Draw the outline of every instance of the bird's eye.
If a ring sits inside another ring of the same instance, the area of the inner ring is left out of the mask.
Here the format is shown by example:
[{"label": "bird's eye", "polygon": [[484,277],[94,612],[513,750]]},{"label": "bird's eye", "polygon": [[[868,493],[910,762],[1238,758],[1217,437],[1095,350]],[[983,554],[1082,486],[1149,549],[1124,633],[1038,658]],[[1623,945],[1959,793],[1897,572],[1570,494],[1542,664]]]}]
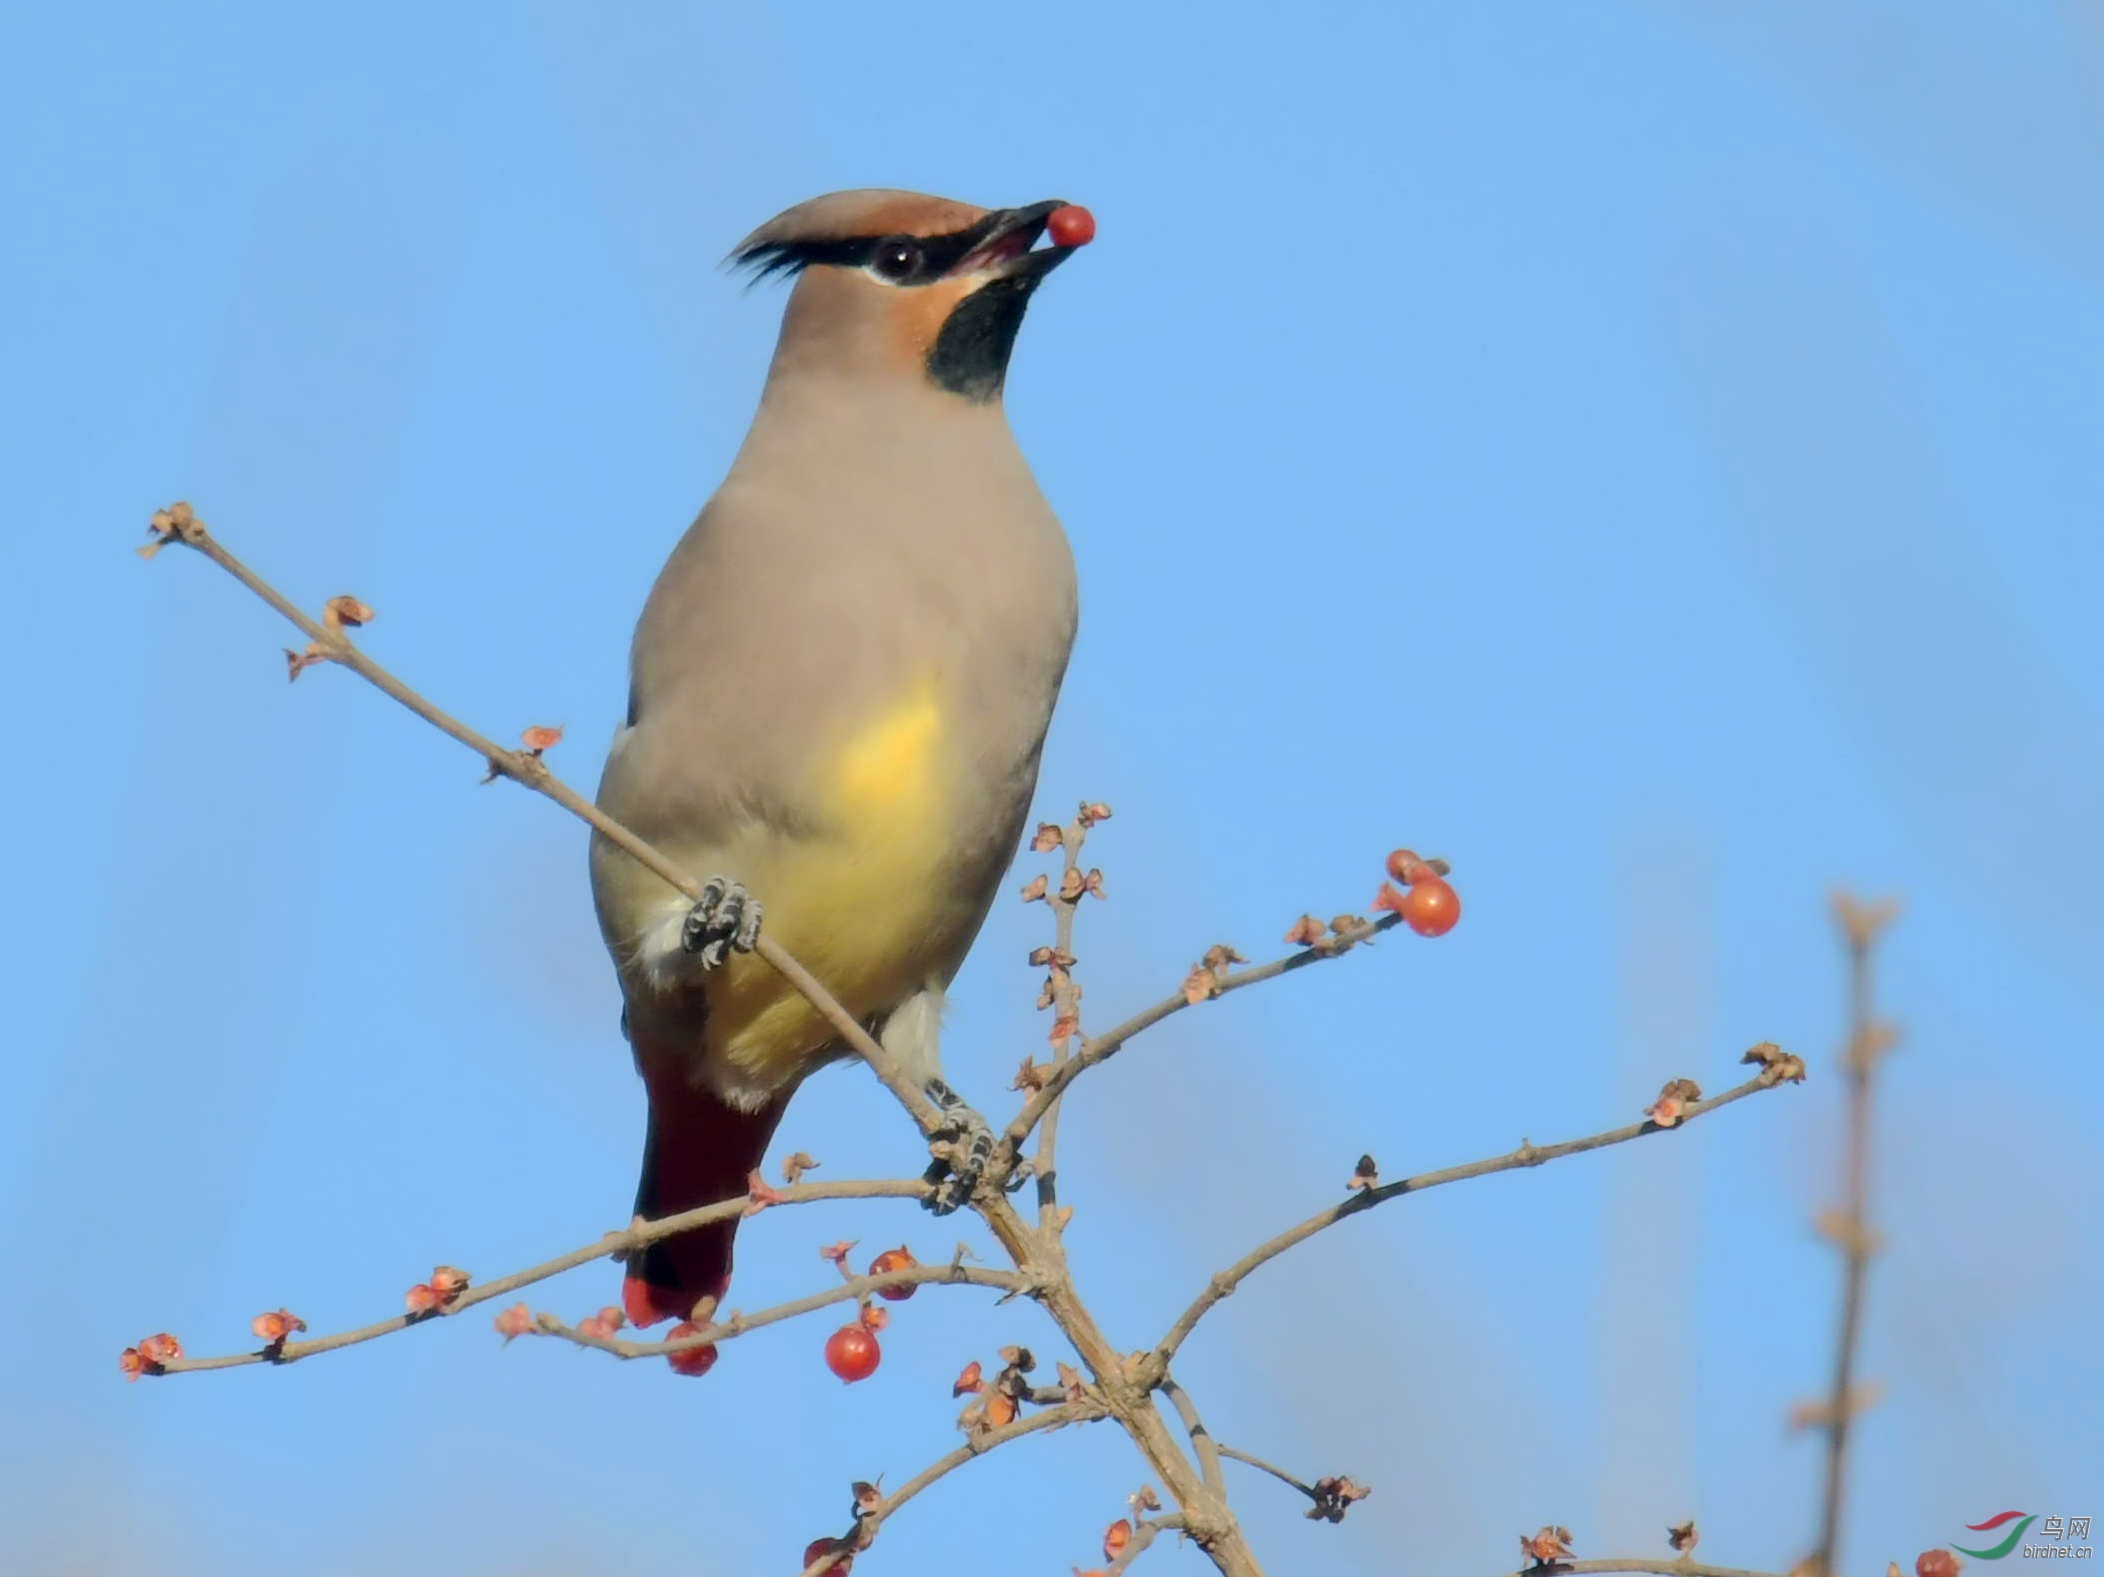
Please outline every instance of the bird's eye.
[{"label": "bird's eye", "polygon": [[879,276],[889,280],[902,280],[916,272],[922,262],[922,252],[918,243],[906,238],[889,238],[877,244],[872,259],[872,268]]}]

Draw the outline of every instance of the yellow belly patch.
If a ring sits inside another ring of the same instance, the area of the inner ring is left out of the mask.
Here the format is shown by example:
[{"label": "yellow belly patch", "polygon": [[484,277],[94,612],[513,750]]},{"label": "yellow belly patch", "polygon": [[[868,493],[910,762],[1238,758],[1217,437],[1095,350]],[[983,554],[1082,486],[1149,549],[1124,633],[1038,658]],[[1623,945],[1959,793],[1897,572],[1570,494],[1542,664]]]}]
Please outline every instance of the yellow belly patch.
[{"label": "yellow belly patch", "polygon": [[833,810],[847,818],[930,796],[935,787],[937,750],[942,732],[942,715],[932,683],[923,683],[905,702],[858,733],[840,753],[833,774]]},{"label": "yellow belly patch", "polygon": [[[822,838],[792,840],[757,827],[727,864],[765,904],[765,928],[859,1018],[881,1011],[926,984],[926,937],[955,901],[943,881],[948,849],[944,716],[935,686],[929,681],[857,731],[815,775],[829,833]],[[788,983],[757,958],[735,958],[711,994],[710,1038],[733,1064],[763,1077],[793,1068],[833,1036],[831,1029]]]}]

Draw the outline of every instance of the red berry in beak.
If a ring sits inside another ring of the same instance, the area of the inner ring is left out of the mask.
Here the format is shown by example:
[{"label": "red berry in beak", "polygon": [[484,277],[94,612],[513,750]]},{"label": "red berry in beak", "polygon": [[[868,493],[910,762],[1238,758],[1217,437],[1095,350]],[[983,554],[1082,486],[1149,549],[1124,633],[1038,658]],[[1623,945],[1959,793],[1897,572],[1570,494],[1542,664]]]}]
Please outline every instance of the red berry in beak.
[{"label": "red berry in beak", "polygon": [[1054,211],[1047,219],[1047,231],[1054,244],[1064,247],[1077,247],[1090,243],[1096,234],[1096,222],[1091,212],[1085,207],[1069,204]]}]

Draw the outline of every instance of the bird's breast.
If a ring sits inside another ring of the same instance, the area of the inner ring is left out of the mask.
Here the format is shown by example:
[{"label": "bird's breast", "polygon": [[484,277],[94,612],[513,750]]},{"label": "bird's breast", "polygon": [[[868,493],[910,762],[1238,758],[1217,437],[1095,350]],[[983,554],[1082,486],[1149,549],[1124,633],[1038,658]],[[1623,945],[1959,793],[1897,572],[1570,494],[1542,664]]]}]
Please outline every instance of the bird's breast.
[{"label": "bird's breast", "polygon": [[[726,859],[765,904],[765,930],[803,964],[858,1018],[878,1016],[956,967],[955,954],[976,927],[977,880],[956,868],[957,831],[983,818],[960,772],[954,705],[937,680],[924,678],[868,710],[816,757],[806,790],[813,822],[797,829],[751,826]],[[764,1084],[789,1075],[832,1038],[832,1031],[787,983],[757,959],[737,958],[710,985],[709,1039],[727,1067]]]},{"label": "bird's breast", "polygon": [[848,917],[856,935],[848,945],[829,922],[813,940],[814,949],[831,954],[851,993],[875,995],[869,1010],[887,1007],[896,999],[897,975],[925,970],[930,946],[940,947],[944,913],[957,899],[945,871],[962,822],[973,822],[979,812],[961,775],[953,702],[937,679],[925,675],[854,723],[822,769],[816,795],[822,831],[809,848],[826,866],[827,909]]}]

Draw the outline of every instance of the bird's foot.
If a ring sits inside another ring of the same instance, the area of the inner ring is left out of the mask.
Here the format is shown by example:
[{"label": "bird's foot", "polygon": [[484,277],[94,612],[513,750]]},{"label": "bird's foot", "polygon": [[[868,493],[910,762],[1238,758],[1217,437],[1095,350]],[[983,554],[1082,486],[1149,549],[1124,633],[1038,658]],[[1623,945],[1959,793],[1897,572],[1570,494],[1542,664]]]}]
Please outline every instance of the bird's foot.
[{"label": "bird's foot", "polygon": [[757,943],[762,920],[762,906],[738,883],[722,876],[712,876],[703,884],[700,897],[686,917],[681,929],[681,946],[684,952],[697,956],[704,970],[722,965],[732,951],[751,952]]},{"label": "bird's foot", "polygon": [[[947,1157],[935,1159],[925,1173],[925,1180],[934,1186],[934,1192],[924,1203],[937,1216],[950,1214],[969,1202],[995,1154],[995,1136],[987,1121],[938,1077],[926,1084],[925,1092],[943,1116],[943,1127],[935,1137],[946,1142]],[[1028,1170],[1021,1166],[1003,1182],[1011,1188],[1019,1186]]]}]

